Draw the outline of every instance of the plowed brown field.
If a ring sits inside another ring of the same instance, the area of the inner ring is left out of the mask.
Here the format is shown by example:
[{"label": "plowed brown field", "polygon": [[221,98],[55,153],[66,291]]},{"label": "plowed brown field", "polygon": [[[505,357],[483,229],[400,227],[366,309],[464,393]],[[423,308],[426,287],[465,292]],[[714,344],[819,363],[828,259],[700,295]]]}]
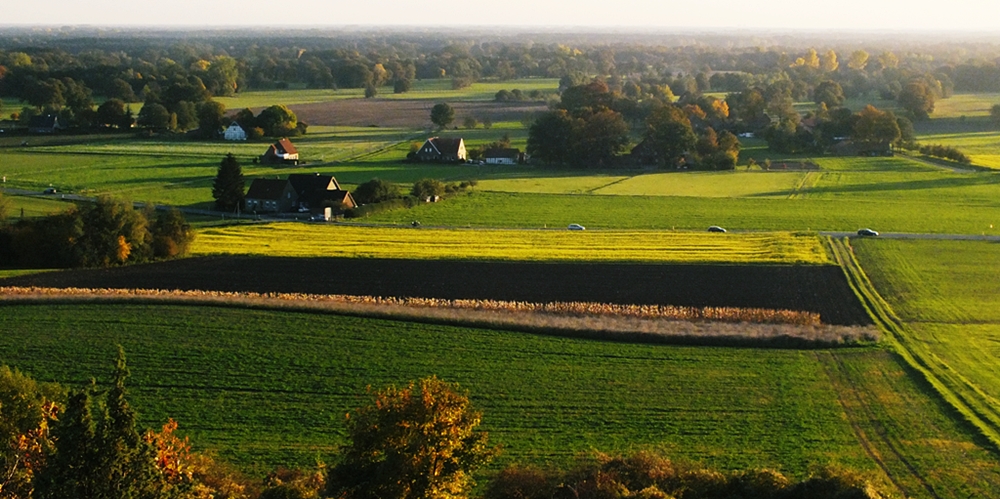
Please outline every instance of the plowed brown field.
[{"label": "plowed brown field", "polygon": [[331,294],[454,299],[487,299],[541,303],[574,301],[625,304],[653,304],[704,307],[734,307],[800,310],[820,313],[823,323],[839,325],[870,324],[870,320],[849,287],[839,266],[685,265],[593,263],[550,263],[328,258],[285,258],[229,256],[193,258],[119,268],[78,270],[30,275],[0,280],[0,286],[20,286],[199,290]]}]

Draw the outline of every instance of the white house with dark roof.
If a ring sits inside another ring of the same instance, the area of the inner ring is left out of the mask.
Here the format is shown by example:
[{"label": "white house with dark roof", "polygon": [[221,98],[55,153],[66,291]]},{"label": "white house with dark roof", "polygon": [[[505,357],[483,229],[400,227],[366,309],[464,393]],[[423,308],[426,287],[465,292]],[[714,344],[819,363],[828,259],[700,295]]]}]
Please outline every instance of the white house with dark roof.
[{"label": "white house with dark roof", "polygon": [[245,131],[238,123],[234,121],[228,126],[224,132],[224,139],[232,141],[243,141],[247,140],[247,135]]}]

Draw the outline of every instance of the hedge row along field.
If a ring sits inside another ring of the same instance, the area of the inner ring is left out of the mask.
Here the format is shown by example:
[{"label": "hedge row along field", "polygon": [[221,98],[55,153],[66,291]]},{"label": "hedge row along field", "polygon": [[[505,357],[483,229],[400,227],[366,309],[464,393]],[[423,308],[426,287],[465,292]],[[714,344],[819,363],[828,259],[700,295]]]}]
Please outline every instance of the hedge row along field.
[{"label": "hedge row along field", "polygon": [[239,225],[201,230],[191,249],[192,255],[231,254],[300,257],[353,257],[376,258],[511,260],[528,261],[603,261],[729,263],[810,264],[826,264],[831,262],[816,237],[795,235],[790,233],[718,234],[682,232],[612,231],[567,231],[565,224],[553,228],[562,230],[489,230],[386,228],[289,223],[273,223],[264,225]]},{"label": "hedge row along field", "polygon": [[831,265],[676,265],[641,263],[491,262],[464,260],[417,260],[358,258],[284,258],[241,256],[214,256],[105,269],[86,269],[10,277],[2,285],[23,287],[145,289],[397,297],[412,297],[451,300],[491,300],[538,303],[561,302],[582,302],[627,305],[667,305],[683,307],[721,307],[790,310],[818,313],[824,325],[866,325],[872,323],[848,286],[841,269]]},{"label": "hedge row along field", "polygon": [[[83,385],[93,376],[107,384],[117,343],[129,353],[131,399],[144,426],[157,427],[173,416],[198,449],[210,449],[243,469],[260,475],[278,465],[313,466],[318,458],[329,462],[334,447],[344,441],[344,414],[366,401],[365,386],[399,385],[431,374],[462,385],[484,413],[484,427],[505,450],[487,474],[513,462],[567,465],[579,454],[596,450],[613,453],[645,448],[658,449],[675,458],[725,470],[771,468],[801,478],[817,467],[831,464],[892,477],[910,497],[991,497],[1000,493],[1000,464],[907,375],[893,356],[879,349],[812,351],[690,347],[630,344],[319,314],[188,306],[65,304],[7,304],[0,306],[0,360],[41,380]],[[920,481],[932,484],[937,495],[927,494]]]}]

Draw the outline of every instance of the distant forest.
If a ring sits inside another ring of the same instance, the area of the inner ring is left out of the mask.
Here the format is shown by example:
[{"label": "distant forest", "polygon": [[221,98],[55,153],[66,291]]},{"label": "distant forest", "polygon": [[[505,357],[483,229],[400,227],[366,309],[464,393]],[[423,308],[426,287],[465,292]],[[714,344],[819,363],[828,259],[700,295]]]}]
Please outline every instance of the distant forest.
[{"label": "distant forest", "polygon": [[[669,85],[674,95],[704,91],[737,92],[783,80],[791,81],[794,97],[807,97],[825,79],[839,83],[846,98],[879,93],[891,97],[915,77],[931,81],[943,97],[953,91],[1000,92],[1000,45],[995,41],[952,40],[910,36],[856,37],[832,34],[825,40],[818,35],[714,34],[634,35],[609,33],[586,35],[577,33],[504,35],[499,33],[364,30],[324,31],[263,31],[254,36],[232,32],[152,32],[96,30],[0,30],[0,96],[17,99],[40,108],[51,104],[34,83],[59,81],[66,87],[80,86],[98,96],[136,101],[169,91],[173,84],[220,97],[249,89],[273,89],[287,86],[332,89],[387,85],[419,79],[451,78],[459,87],[482,79],[506,80],[531,77],[568,78],[570,85],[600,75],[615,89],[627,83]],[[406,91],[406,84],[396,84],[398,91]]]}]

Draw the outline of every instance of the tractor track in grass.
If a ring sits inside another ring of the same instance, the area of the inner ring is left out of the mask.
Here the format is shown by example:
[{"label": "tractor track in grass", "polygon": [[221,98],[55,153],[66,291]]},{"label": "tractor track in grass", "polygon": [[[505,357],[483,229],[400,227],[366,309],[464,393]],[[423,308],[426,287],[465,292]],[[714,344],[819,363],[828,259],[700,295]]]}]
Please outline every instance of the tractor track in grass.
[{"label": "tractor track in grass", "polygon": [[885,427],[874,412],[868,402],[869,398],[862,395],[863,388],[854,383],[842,358],[834,352],[814,354],[817,360],[821,364],[837,394],[837,399],[850,425],[863,449],[882,471],[893,486],[907,497],[912,497],[912,491],[901,483],[904,478],[892,470],[892,463],[899,463],[906,472],[930,498],[941,499],[935,489],[916,468],[900,451],[889,435]]}]

